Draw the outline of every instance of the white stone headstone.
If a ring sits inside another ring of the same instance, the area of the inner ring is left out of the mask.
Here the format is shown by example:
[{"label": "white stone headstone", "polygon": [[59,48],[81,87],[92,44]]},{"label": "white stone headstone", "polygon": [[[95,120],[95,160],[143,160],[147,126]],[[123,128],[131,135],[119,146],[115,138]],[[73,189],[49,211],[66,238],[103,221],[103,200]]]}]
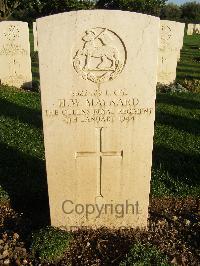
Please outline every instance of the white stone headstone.
[{"label": "white stone headstone", "polygon": [[178,27],[177,32],[177,34],[179,38],[178,41],[179,45],[177,50],[178,54],[178,61],[180,60],[181,50],[183,47],[184,40],[185,30],[185,23],[179,23],[177,29]]},{"label": "white stone headstone", "polygon": [[161,20],[160,35],[159,59],[158,74],[158,82],[162,84],[166,84],[166,85],[174,82],[176,78],[176,74],[177,62],[180,58],[180,51],[183,45],[184,32],[185,24],[177,22],[164,20]]},{"label": "white stone headstone", "polygon": [[40,74],[45,145],[51,220],[52,225],[66,229],[83,226],[96,227],[104,226],[117,228],[122,227],[146,227],[147,223],[150,187],[154,125],[159,33],[159,18],[131,12],[95,10],[63,13],[43,18],[37,20]]},{"label": "white stone headstone", "polygon": [[194,27],[194,33],[196,34],[200,34],[200,24],[195,24]]},{"label": "white stone headstone", "polygon": [[188,24],[187,33],[187,35],[193,35],[194,31],[194,29],[195,25],[193,24]]},{"label": "white stone headstone", "polygon": [[38,51],[38,44],[37,31],[36,22],[33,22],[33,30],[34,44],[34,51]]},{"label": "white stone headstone", "polygon": [[1,61],[0,68],[0,83],[5,85],[14,86],[18,88],[23,87],[30,88],[32,85],[31,61],[30,54],[29,31],[28,27],[28,23],[16,21],[4,21],[0,23],[0,63]]}]

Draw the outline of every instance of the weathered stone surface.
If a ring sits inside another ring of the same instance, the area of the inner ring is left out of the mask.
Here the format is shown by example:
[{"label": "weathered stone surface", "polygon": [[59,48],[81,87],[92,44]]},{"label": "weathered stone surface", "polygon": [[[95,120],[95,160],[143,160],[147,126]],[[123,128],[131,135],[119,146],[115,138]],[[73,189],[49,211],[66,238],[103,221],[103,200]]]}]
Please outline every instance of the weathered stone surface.
[{"label": "weathered stone surface", "polygon": [[159,61],[158,72],[158,82],[162,84],[166,84],[166,85],[174,82],[176,78],[176,72],[177,62],[180,58],[180,51],[183,45],[184,32],[185,24],[172,21],[162,20],[161,19],[160,36]]},{"label": "weathered stone surface", "polygon": [[194,31],[194,29],[195,25],[193,24],[188,24],[187,33],[187,35],[193,35]]},{"label": "weathered stone surface", "polygon": [[185,32],[185,23],[179,23],[178,26],[178,30],[177,34],[179,37],[178,44],[179,42],[179,47],[177,53],[178,51],[178,61],[180,60],[181,50],[183,47],[184,38]]},{"label": "weathered stone surface", "polygon": [[48,183],[51,220],[52,225],[66,229],[84,226],[98,227],[103,226],[119,228],[120,227],[145,227],[147,223],[150,186],[152,156],[157,75],[158,44],[159,40],[159,19],[151,16],[130,12],[97,10],[99,11],[82,11],[65,13],[42,18],[37,20],[40,71],[43,117]]},{"label": "weathered stone surface", "polygon": [[34,51],[38,51],[38,44],[37,31],[36,22],[33,22],[33,29],[34,43]]},{"label": "weathered stone surface", "polygon": [[200,34],[200,24],[195,24],[194,27],[194,33],[196,34]]},{"label": "weathered stone surface", "polygon": [[32,85],[31,63],[30,54],[29,33],[28,24],[24,22],[14,21],[4,21],[0,23],[0,63],[0,78],[1,84],[18,87],[25,87],[30,88]]}]

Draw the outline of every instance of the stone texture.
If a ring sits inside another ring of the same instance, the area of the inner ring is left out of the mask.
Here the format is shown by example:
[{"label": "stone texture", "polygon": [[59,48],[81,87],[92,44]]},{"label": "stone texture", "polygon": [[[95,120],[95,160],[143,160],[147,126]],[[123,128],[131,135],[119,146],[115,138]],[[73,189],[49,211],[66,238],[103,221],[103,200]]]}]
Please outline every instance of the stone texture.
[{"label": "stone texture", "polygon": [[28,23],[16,21],[5,21],[0,23],[0,62],[1,60],[0,69],[0,78],[1,84],[18,87],[18,88],[22,87],[31,88],[32,84],[31,62],[30,53],[29,34]]},{"label": "stone texture", "polygon": [[38,39],[41,86],[44,133],[51,221],[51,225],[66,229],[83,226],[96,227],[105,226],[113,228],[126,227],[146,227],[147,223],[151,172],[154,125],[159,33],[159,19],[151,16],[130,12],[97,10],[99,11],[82,11],[65,13],[42,18],[37,20]]},{"label": "stone texture", "polygon": [[34,43],[34,51],[38,51],[38,44],[37,31],[36,22],[33,22],[33,29]]},{"label": "stone texture", "polygon": [[188,24],[187,33],[187,35],[193,35],[194,31],[195,24]]},{"label": "stone texture", "polygon": [[194,33],[196,34],[200,34],[200,24],[195,24],[194,27]]},{"label": "stone texture", "polygon": [[179,42],[178,55],[178,60],[180,60],[180,54],[181,50],[183,47],[184,38],[185,32],[185,23],[179,23],[178,26],[178,31],[177,33],[179,37],[179,41],[177,42]]},{"label": "stone texture", "polygon": [[172,21],[162,20],[161,19],[160,36],[159,58],[158,75],[158,82],[162,84],[166,84],[167,85],[174,82],[176,78],[176,72],[177,62],[180,58],[180,51],[183,45],[184,32],[185,24]]}]

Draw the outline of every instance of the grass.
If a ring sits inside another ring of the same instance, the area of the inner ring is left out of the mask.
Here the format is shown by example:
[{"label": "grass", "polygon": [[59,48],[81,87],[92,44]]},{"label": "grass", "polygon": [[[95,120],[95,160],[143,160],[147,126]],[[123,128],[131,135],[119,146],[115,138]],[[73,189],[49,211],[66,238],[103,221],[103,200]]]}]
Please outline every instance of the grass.
[{"label": "grass", "polygon": [[150,265],[159,266],[169,266],[168,259],[166,256],[159,251],[158,252],[157,248],[148,244],[144,245],[140,243],[135,243],[126,256],[126,258],[118,265],[121,266],[152,266]]},{"label": "grass", "polygon": [[43,262],[50,263],[60,259],[66,251],[68,249],[70,241],[72,238],[71,234],[51,227],[43,229],[42,229],[34,233],[31,248],[32,252],[34,256],[39,258]]},{"label": "grass", "polygon": [[[29,210],[31,213],[36,211],[43,213],[48,205],[47,191],[44,154],[41,111],[40,100],[40,94],[33,92],[18,91],[17,89],[0,86],[0,147],[1,151],[0,156],[0,183],[1,187],[0,194],[0,199],[4,199],[3,195],[8,194],[12,205],[19,211]],[[37,219],[44,216],[39,214],[34,216]],[[41,209],[43,205],[45,209]]]},{"label": "grass", "polygon": [[186,79],[188,80],[192,80],[196,79],[200,80],[200,35],[194,35],[190,36],[186,35],[184,39],[184,43],[183,48],[181,52],[181,59],[179,63],[178,62],[177,73],[177,81],[181,83]]},{"label": "grass", "polygon": [[200,182],[199,178],[200,168],[200,94],[186,93],[179,93],[177,94],[158,94],[157,97],[156,120],[155,127],[154,148],[153,157],[152,182],[152,194],[155,196],[196,196],[200,194]]}]

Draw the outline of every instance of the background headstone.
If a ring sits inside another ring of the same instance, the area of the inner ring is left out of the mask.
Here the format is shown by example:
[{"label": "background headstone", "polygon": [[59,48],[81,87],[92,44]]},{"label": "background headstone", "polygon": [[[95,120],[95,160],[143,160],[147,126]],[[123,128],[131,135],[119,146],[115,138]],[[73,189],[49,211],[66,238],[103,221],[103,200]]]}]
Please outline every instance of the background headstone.
[{"label": "background headstone", "polygon": [[180,58],[180,51],[183,45],[184,31],[185,24],[172,21],[162,20],[161,19],[160,25],[161,23],[160,32],[160,39],[159,56],[158,77],[158,82],[162,84],[166,84],[166,85],[174,82],[176,78],[176,72],[177,62]]},{"label": "background headstone", "polygon": [[178,27],[177,33],[179,37],[179,41],[177,42],[179,42],[179,46],[177,50],[178,54],[178,60],[179,62],[180,58],[181,53],[180,53],[182,48],[183,48],[184,37],[185,31],[185,25],[184,23],[180,23],[176,26]]},{"label": "background headstone", "polygon": [[187,33],[187,35],[193,35],[194,31],[194,29],[195,25],[193,24],[188,24]]},{"label": "background headstone", "polygon": [[[97,10],[99,11],[82,11],[59,14],[37,20],[39,56],[43,119],[51,221],[52,225],[68,229],[78,226],[86,226],[97,227],[101,226],[114,227],[147,227],[151,171],[154,125],[159,33],[159,19],[155,17],[131,12]],[[96,210],[103,208],[101,214]],[[89,215],[86,210],[89,203]]]},{"label": "background headstone", "polygon": [[38,44],[37,31],[36,22],[33,22],[33,29],[34,43],[34,51],[38,51]]},{"label": "background headstone", "polygon": [[194,29],[194,33],[196,34],[200,34],[200,24],[195,24]]},{"label": "background headstone", "polygon": [[32,85],[31,61],[30,54],[29,31],[28,27],[28,23],[16,21],[4,21],[0,23],[0,63],[1,61],[0,68],[0,80],[1,84],[18,87],[18,88],[23,87],[30,88]]}]

